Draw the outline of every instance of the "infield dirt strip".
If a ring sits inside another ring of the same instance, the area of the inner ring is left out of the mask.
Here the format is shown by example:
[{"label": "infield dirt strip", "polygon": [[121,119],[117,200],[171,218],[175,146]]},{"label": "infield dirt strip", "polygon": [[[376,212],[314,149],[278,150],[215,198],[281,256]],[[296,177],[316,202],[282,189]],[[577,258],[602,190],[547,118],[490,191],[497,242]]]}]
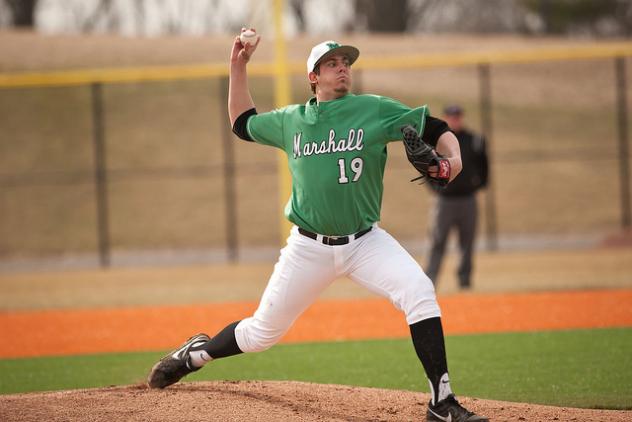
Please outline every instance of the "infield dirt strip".
[{"label": "infield dirt strip", "polygon": [[[231,322],[251,315],[258,305],[254,302],[239,302],[189,306],[167,306],[76,310],[22,311],[0,313],[0,358],[32,357],[46,355],[71,355],[93,353],[147,351],[171,349],[196,332],[215,333]],[[583,328],[632,327],[632,289],[614,289],[507,294],[459,294],[440,298],[445,334],[462,334]],[[318,301],[303,314],[282,341],[291,342],[374,339],[408,337],[409,333],[404,317],[388,301],[380,299]],[[46,344],[44,348],[33,348],[32,344]]]}]

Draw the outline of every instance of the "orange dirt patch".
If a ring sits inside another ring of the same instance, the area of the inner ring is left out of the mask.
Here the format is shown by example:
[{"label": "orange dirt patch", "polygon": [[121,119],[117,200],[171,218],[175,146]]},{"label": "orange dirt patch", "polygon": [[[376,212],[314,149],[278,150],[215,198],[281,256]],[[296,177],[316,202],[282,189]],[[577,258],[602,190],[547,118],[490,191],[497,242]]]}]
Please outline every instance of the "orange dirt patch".
[{"label": "orange dirt patch", "polygon": [[[49,355],[69,355],[95,353],[143,351],[169,349],[195,332],[215,333],[231,322],[251,315],[257,307],[255,302],[183,306],[103,309],[93,310],[62,310],[0,313],[0,358],[31,357]],[[462,294],[439,298],[446,334],[459,334],[632,326],[632,289],[571,291],[539,293],[472,295]],[[345,300],[319,301],[304,313],[284,338],[282,342],[296,342],[408,337],[408,327],[401,313],[385,300],[372,299],[368,300]],[[32,347],[35,343],[46,347]]]}]

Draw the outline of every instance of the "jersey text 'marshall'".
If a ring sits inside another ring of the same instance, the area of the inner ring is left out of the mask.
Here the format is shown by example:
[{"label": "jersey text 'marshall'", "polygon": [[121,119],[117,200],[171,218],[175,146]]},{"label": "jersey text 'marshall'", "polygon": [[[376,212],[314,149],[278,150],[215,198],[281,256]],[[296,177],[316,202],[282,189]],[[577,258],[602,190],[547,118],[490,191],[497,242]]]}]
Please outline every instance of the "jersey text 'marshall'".
[{"label": "jersey text 'marshall'", "polygon": [[334,129],[330,129],[329,133],[329,137],[327,141],[324,140],[320,142],[306,141],[301,152],[301,146],[302,132],[298,132],[294,135],[293,142],[293,158],[295,159],[303,156],[307,156],[357,150],[358,151],[362,150],[364,146],[363,141],[364,130],[360,128],[356,131],[355,129],[349,129],[348,137],[336,140],[336,133]]}]

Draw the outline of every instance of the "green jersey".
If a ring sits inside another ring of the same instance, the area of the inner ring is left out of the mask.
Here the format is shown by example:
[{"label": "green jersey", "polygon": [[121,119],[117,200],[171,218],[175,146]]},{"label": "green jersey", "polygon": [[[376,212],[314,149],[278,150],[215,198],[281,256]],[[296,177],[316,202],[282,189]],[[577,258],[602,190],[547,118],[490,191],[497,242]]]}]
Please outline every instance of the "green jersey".
[{"label": "green jersey", "polygon": [[287,154],[292,181],[292,193],[285,210],[286,217],[296,225],[310,231],[326,235],[339,236],[351,234],[367,228],[379,220],[383,190],[383,176],[387,156],[386,143],[402,139],[401,127],[412,123],[422,134],[428,110],[425,106],[412,109],[399,102],[389,98],[375,95],[347,95],[335,100],[317,103],[314,97],[304,105],[293,105],[250,117],[247,124],[248,134],[258,143],[278,147]]}]

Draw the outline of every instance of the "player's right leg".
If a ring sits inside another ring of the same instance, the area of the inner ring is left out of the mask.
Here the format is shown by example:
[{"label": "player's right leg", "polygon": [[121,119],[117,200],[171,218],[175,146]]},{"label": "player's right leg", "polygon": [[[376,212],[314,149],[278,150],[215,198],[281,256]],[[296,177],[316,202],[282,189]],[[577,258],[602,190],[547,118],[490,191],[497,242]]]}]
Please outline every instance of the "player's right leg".
[{"label": "player's right leg", "polygon": [[211,360],[243,353],[264,351],[279,341],[299,316],[336,277],[333,248],[299,234],[296,227],[293,228],[286,247],[281,250],[281,255],[262,297],[258,308],[253,316],[229,325],[212,338],[206,337],[205,341],[196,341],[195,336],[180,347],[166,356],[153,367],[148,379],[149,386],[153,388],[163,388],[174,383]]},{"label": "player's right leg", "polygon": [[230,324],[212,338],[203,333],[192,336],[179,347],[166,355],[152,367],[147,381],[150,388],[164,388],[177,382],[187,375],[200,369],[203,365],[211,360],[234,355],[242,353],[235,341],[234,329],[238,322],[235,322]]},{"label": "player's right leg", "polygon": [[288,244],[283,250],[259,304],[258,308],[252,317],[246,318],[235,327],[236,342],[241,350],[246,353],[264,351],[278,342],[289,329],[297,318],[311,305],[324,289],[332,283],[336,277],[336,271],[333,248],[303,235],[298,233],[298,228],[294,227],[288,240]]}]

